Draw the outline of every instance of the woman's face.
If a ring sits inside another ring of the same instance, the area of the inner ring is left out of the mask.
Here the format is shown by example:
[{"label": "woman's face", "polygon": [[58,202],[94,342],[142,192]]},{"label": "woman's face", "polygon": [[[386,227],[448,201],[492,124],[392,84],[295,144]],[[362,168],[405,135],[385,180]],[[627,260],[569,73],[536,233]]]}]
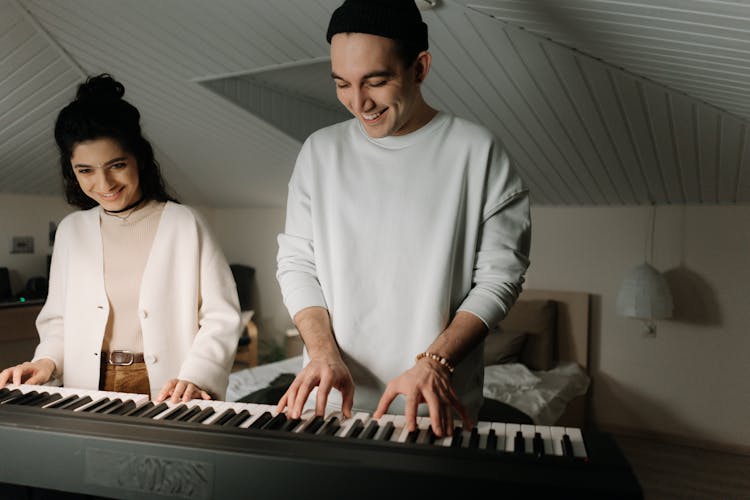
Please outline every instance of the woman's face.
[{"label": "woman's face", "polygon": [[71,159],[71,164],[78,183],[83,193],[101,205],[105,210],[114,211],[123,209],[141,198],[137,161],[135,157],[122,149],[118,141],[110,138],[102,138],[79,143],[74,147]]}]

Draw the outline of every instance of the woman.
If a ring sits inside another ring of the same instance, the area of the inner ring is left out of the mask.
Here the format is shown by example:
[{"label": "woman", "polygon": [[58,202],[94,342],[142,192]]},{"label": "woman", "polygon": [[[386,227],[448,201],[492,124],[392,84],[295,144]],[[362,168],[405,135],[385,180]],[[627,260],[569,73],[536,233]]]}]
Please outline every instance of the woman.
[{"label": "woman", "polygon": [[123,99],[124,87],[107,74],[91,77],[79,86],[76,99],[60,111],[55,126],[67,202],[82,209],[65,217],[58,226],[52,259],[48,297],[37,319],[40,342],[31,361],[0,371],[0,387],[12,383],[43,384],[53,378],[62,378],[63,385],[78,388],[149,394],[156,400],[223,399],[241,328],[236,286],[225,258],[199,214],[168,196],[151,145],[141,134],[139,110]]}]

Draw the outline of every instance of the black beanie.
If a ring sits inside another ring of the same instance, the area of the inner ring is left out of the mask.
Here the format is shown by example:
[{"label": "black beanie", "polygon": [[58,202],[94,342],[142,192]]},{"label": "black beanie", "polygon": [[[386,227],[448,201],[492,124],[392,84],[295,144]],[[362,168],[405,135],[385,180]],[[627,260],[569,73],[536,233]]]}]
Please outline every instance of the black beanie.
[{"label": "black beanie", "polygon": [[418,45],[419,50],[428,50],[427,26],[422,20],[420,12],[413,0],[346,0],[332,13],[326,37],[329,44],[336,33],[364,33],[382,36],[388,38],[413,42]]}]

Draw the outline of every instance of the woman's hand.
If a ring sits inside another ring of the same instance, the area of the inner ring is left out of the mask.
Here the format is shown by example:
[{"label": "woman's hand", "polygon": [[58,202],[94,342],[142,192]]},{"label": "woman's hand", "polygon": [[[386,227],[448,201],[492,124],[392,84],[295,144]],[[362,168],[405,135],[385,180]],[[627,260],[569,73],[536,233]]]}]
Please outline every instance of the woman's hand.
[{"label": "woman's hand", "polygon": [[50,359],[45,358],[32,362],[26,362],[6,369],[0,372],[0,388],[4,387],[9,381],[15,385],[24,384],[43,384],[50,380],[56,368],[55,363]]},{"label": "woman's hand", "polygon": [[176,379],[171,379],[163,386],[159,394],[155,400],[158,403],[170,398],[171,403],[186,402],[195,399],[211,400],[212,396],[196,385],[188,381]]}]

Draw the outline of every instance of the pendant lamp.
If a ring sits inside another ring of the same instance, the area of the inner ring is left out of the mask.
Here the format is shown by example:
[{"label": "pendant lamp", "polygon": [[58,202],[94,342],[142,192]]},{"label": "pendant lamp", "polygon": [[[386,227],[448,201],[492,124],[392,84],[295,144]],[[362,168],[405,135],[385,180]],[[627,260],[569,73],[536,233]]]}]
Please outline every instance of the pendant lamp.
[{"label": "pendant lamp", "polygon": [[[671,292],[665,277],[650,264],[647,257],[645,262],[631,269],[624,278],[618,292],[616,300],[616,311],[619,315],[640,320],[644,323],[644,330],[647,335],[655,335],[656,328],[655,320],[671,318],[673,310],[673,301]],[[652,205],[651,218],[651,236],[648,242],[649,251],[647,253],[653,260],[653,248],[655,220],[655,207]]]}]

